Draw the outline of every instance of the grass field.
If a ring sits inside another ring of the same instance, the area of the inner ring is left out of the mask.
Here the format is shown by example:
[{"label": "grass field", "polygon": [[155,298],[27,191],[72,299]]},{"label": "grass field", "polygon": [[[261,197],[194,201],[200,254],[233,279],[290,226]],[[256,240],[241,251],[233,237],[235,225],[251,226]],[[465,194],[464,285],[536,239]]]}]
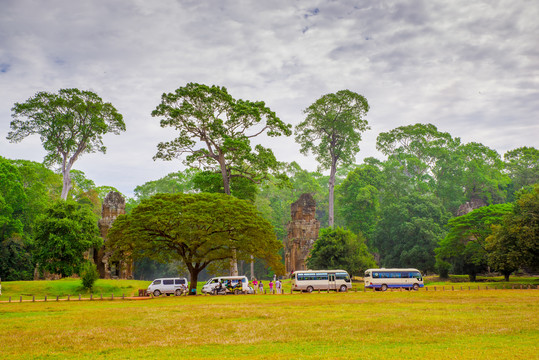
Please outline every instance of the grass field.
[{"label": "grass field", "polygon": [[326,293],[318,294],[168,297],[134,301],[81,301],[0,303],[0,358],[12,359],[97,358],[117,359],[158,358],[220,359],[225,358],[258,359],[539,359],[539,290],[419,291]]}]

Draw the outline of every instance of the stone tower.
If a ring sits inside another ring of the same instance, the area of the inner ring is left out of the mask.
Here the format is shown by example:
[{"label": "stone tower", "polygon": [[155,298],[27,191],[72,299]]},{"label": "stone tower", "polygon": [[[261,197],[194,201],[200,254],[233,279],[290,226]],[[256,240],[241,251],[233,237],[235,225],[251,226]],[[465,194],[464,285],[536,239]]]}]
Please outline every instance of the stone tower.
[{"label": "stone tower", "polygon": [[287,226],[288,235],[285,244],[285,265],[287,273],[291,273],[293,271],[306,269],[306,260],[312,248],[314,243],[318,237],[320,226],[320,222],[315,218],[316,210],[316,204],[314,199],[311,194],[306,194],[301,195],[297,201],[291,204],[291,220]]},{"label": "stone tower", "polygon": [[107,250],[107,238],[108,232],[116,218],[120,215],[125,214],[125,200],[120,193],[112,191],[107,194],[102,205],[102,217],[98,223],[99,230],[104,242],[103,246],[94,253],[94,261],[96,264],[101,278],[108,279],[114,278],[129,279],[133,277],[133,269],[132,262],[128,261],[126,262],[122,261],[114,263],[110,263],[109,260],[111,252]]}]

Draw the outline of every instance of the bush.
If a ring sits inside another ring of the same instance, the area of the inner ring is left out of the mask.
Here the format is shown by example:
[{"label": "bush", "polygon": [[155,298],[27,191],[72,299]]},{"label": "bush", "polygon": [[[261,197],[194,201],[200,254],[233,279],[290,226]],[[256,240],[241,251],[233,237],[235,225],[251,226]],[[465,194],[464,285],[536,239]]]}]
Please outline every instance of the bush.
[{"label": "bush", "polygon": [[98,274],[97,266],[93,263],[89,261],[87,261],[81,266],[80,275],[82,281],[82,285],[85,290],[91,291],[95,282],[99,277],[99,272]]}]

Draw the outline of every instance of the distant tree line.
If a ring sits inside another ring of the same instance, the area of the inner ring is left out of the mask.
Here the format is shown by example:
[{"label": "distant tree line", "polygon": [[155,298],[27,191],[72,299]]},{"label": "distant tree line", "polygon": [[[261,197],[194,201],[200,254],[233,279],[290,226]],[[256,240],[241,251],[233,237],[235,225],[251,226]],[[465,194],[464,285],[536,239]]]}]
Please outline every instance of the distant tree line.
[{"label": "distant tree line", "polygon": [[[536,271],[538,267],[538,233],[539,149],[520,147],[501,155],[481,143],[464,143],[430,124],[417,124],[400,127],[378,134],[376,146],[384,159],[369,158],[355,164],[362,132],[370,129],[365,118],[370,106],[363,96],[346,90],[324,95],[305,110],[306,118],[294,130],[302,154],[314,154],[320,166],[319,171],[306,171],[295,162],[288,164],[277,161],[271,149],[251,144],[251,139],[258,136],[290,136],[293,130],[263,103],[234,99],[225,88],[190,83],[171,93],[165,93],[152,115],[160,118],[161,127],[171,127],[179,133],[173,141],[158,143],[155,159],[171,160],[182,158],[187,169],[137,186],[127,204],[128,215],[112,231],[117,253],[136,258],[139,278],[165,272],[189,271],[195,277],[206,272],[235,271],[239,259],[240,272],[246,273],[250,250],[258,278],[280,274],[282,269],[269,254],[255,250],[265,244],[250,242],[231,233],[228,240],[207,233],[201,239],[224,244],[216,258],[192,261],[176,251],[174,256],[152,256],[157,252],[147,247],[151,238],[136,230],[136,216],[146,216],[141,205],[151,209],[158,200],[166,207],[156,224],[165,219],[182,222],[165,210],[174,208],[174,203],[165,201],[162,194],[184,194],[221,193],[241,201],[233,205],[238,214],[254,205],[257,214],[272,226],[274,238],[285,240],[291,205],[302,193],[312,193],[317,203],[317,218],[324,225],[308,264],[314,267],[341,267],[358,276],[367,266],[415,267],[427,273],[466,274],[473,280],[478,273],[497,270],[507,278],[516,270]],[[65,88],[56,94],[41,92],[24,103],[15,103],[9,140],[16,142],[31,134],[39,134],[47,154],[43,165],[28,161],[0,159],[0,277],[5,280],[30,279],[37,273],[50,272],[68,276],[81,270],[84,250],[102,246],[96,228],[103,198],[113,187],[98,187],[72,165],[83,153],[105,151],[101,135],[125,131],[123,118],[110,103],[104,103],[95,93]],[[218,202],[197,195],[194,202],[209,211]],[[267,246],[282,256],[261,221],[259,231],[264,232]],[[177,233],[175,247],[189,247],[186,236]],[[472,204],[472,212],[463,213],[463,204]],[[59,165],[58,173],[48,169],[55,164]],[[197,220],[211,222],[212,217]]]}]

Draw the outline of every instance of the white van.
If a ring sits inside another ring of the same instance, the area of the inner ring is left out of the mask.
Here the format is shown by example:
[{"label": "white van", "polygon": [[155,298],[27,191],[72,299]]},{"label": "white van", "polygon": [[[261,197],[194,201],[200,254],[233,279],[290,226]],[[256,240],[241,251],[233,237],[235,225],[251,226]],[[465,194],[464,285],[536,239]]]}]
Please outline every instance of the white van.
[{"label": "white van", "polygon": [[208,294],[213,294],[220,281],[223,288],[226,288],[228,293],[232,293],[237,294],[242,293],[246,294],[250,292],[249,284],[248,280],[246,276],[224,276],[220,277],[215,277],[208,280],[203,286],[201,292]]},{"label": "white van", "polygon": [[188,287],[188,282],[186,278],[161,278],[159,279],[155,279],[149,286],[147,290],[147,294],[153,293],[154,296],[158,296],[162,294],[166,294],[167,296],[173,294],[179,296],[186,292]]}]

